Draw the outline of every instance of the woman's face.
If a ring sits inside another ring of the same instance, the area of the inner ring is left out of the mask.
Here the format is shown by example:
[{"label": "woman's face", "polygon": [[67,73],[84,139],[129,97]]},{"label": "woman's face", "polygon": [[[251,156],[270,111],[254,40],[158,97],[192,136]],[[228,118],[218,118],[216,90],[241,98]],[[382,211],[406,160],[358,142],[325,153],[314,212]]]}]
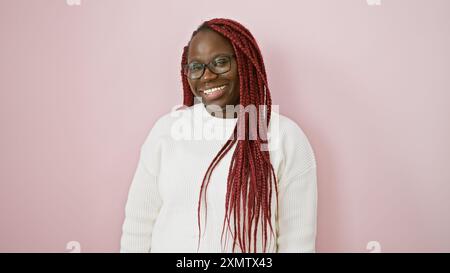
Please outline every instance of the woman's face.
[{"label": "woman's face", "polygon": [[[214,74],[207,66],[202,76],[198,79],[190,79],[188,76],[188,80],[192,93],[196,96],[201,97],[204,105],[217,105],[224,109],[226,105],[232,105],[234,106],[239,104],[239,80],[236,61],[235,57],[231,57],[231,67],[229,71],[222,74]],[[196,62],[207,64],[217,57],[226,55],[231,56],[234,52],[233,47],[228,40],[216,32],[211,30],[202,30],[195,35],[192,39],[188,50],[187,63]],[[225,86],[224,88],[212,93],[208,94],[208,89],[215,88]]]}]

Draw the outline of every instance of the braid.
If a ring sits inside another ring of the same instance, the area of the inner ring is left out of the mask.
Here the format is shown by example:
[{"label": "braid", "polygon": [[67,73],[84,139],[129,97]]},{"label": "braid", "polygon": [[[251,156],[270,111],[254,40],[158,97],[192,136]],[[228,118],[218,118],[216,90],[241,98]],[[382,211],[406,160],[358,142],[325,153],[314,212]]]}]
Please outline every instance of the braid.
[{"label": "braid", "polygon": [[[183,105],[188,106],[194,105],[193,104],[194,100],[194,97],[190,89],[187,77],[185,76],[184,75],[184,66],[182,65],[181,71],[181,75],[183,88],[183,95],[184,99],[183,101]],[[182,59],[182,64],[187,64],[187,60],[188,46],[185,46],[183,50]]]},{"label": "braid", "polygon": [[[272,182],[275,186],[277,207],[278,209],[278,192],[277,181],[273,167],[270,161],[270,153],[266,150],[262,150],[261,146],[267,143],[267,130],[271,116],[271,98],[263,59],[256,41],[248,29],[237,22],[229,19],[218,18],[206,21],[193,32],[191,38],[201,30],[209,29],[217,32],[226,38],[231,42],[235,53],[238,70],[240,89],[240,103],[244,108],[249,105],[254,105],[256,109],[258,133],[250,139],[250,128],[249,114],[241,109],[238,116],[238,121],[233,133],[212,161],[205,174],[201,186],[198,204],[198,219],[199,236],[198,247],[199,249],[201,231],[200,216],[202,197],[205,202],[205,207],[207,211],[206,192],[212,171],[232,147],[236,144],[229,168],[227,180],[227,190],[225,200],[225,214],[222,231],[221,244],[223,243],[225,229],[229,230],[233,238],[233,244],[232,251],[235,252],[235,245],[239,246],[242,252],[251,252],[253,243],[253,252],[257,251],[257,235],[259,220],[261,219],[263,234],[263,251],[266,252],[267,240],[267,223],[273,236],[274,234],[271,219]],[[187,62],[188,43],[183,50],[181,65],[181,73],[183,88],[183,104],[188,107],[193,105],[194,98],[183,69]],[[244,128],[245,138],[237,140],[238,128]],[[265,106],[262,119],[260,113],[260,106]],[[225,232],[225,245],[228,240]]]}]

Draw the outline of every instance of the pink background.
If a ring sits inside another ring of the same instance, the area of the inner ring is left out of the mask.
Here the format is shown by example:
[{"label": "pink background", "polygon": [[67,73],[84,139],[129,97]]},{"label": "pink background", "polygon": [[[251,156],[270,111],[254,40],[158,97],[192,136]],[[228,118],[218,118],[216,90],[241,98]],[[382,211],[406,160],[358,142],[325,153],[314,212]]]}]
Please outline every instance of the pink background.
[{"label": "pink background", "polygon": [[193,31],[203,20],[215,17],[226,17],[238,20],[250,29],[258,41],[265,60],[274,104],[280,105],[280,112],[296,121],[308,135],[317,157],[319,196],[317,252],[368,252],[367,242],[378,241],[382,252],[450,252],[450,74],[450,0],[381,0],[381,5],[368,5],[367,0],[251,1],[169,1],[81,0],[81,5],[68,5],[65,0],[0,0],[0,218],[0,252],[68,252],[66,245],[71,241],[78,241],[82,252],[118,252],[125,203],[130,183],[137,164],[139,148],[156,119],[182,101],[179,68],[181,51]]}]

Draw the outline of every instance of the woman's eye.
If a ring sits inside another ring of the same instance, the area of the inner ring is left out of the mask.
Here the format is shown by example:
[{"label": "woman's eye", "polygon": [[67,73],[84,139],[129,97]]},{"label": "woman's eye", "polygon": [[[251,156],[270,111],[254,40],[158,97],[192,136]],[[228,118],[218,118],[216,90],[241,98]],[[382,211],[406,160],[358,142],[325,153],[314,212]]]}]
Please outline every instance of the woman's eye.
[{"label": "woman's eye", "polygon": [[224,65],[228,63],[228,60],[224,58],[219,58],[221,59],[216,59],[214,62],[215,65],[220,65],[218,66],[223,65]]},{"label": "woman's eye", "polygon": [[194,71],[202,69],[202,65],[195,63],[190,65],[190,70]]}]

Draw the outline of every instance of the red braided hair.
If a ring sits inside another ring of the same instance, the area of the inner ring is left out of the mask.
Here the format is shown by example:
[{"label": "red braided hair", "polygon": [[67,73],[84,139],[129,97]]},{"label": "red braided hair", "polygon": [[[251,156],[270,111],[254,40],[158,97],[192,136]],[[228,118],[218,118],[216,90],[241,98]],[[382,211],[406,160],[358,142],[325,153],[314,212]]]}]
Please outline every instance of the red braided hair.
[{"label": "red braided hair", "polygon": [[[201,202],[203,192],[205,197],[205,209],[207,208],[206,199],[206,191],[212,171],[230,149],[237,143],[230,165],[227,181],[226,204],[225,218],[223,224],[221,243],[223,239],[226,223],[233,236],[233,253],[237,242],[242,252],[251,252],[253,232],[253,250],[256,254],[257,233],[259,220],[261,220],[263,232],[263,251],[266,252],[267,236],[267,224],[274,235],[274,231],[271,221],[271,215],[272,181],[275,186],[277,207],[278,209],[278,192],[276,176],[270,161],[269,151],[261,149],[262,144],[267,145],[267,130],[271,116],[271,98],[263,59],[259,48],[251,32],[239,23],[229,19],[218,18],[203,22],[193,33],[191,39],[200,31],[206,29],[216,31],[230,41],[235,52],[240,85],[240,103],[244,108],[251,104],[256,106],[258,133],[255,140],[249,140],[249,116],[241,109],[239,113],[237,124],[232,135],[212,161],[203,179],[199,196],[198,211],[199,245],[201,232],[200,217]],[[194,105],[194,96],[190,88],[187,77],[183,72],[183,68],[187,63],[187,54],[190,41],[183,51],[181,66],[181,75],[184,95],[183,104],[188,107]],[[236,140],[237,126],[245,126],[245,139]],[[230,230],[230,214],[233,213],[234,227],[234,233]],[[265,106],[267,113],[260,115],[260,106]],[[241,224],[241,213],[244,215]]]}]

